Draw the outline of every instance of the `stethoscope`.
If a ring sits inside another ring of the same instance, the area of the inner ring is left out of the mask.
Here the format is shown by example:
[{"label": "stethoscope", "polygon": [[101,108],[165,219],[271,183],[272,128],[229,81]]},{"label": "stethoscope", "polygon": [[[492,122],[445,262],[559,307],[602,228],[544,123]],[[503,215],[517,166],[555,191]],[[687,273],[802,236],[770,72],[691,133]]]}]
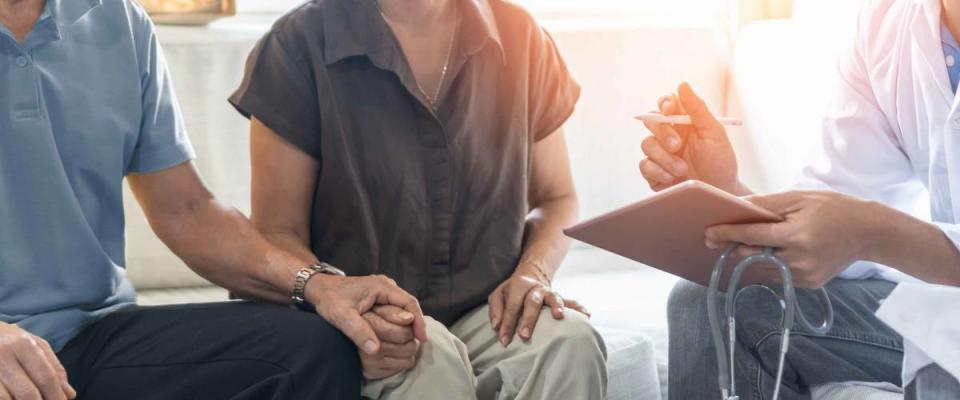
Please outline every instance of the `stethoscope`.
[{"label": "stethoscope", "polygon": [[724,343],[723,332],[717,307],[717,299],[720,295],[719,282],[728,258],[741,245],[737,243],[730,243],[716,262],[711,276],[707,299],[708,315],[718,362],[719,384],[723,400],[737,400],[734,371],[734,356],[736,336],[735,306],[739,288],[738,284],[745,270],[759,263],[771,263],[779,269],[783,282],[783,297],[770,289],[771,293],[779,299],[784,312],[781,323],[781,337],[780,348],[773,400],[778,400],[785,364],[785,359],[789,346],[789,338],[796,316],[803,328],[814,334],[824,335],[832,328],[834,318],[832,305],[826,290],[822,288],[816,291],[825,316],[824,320],[820,326],[815,327],[807,320],[802,311],[797,312],[797,301],[790,268],[774,254],[774,248],[767,248],[762,252],[749,256],[741,261],[735,266],[726,291],[725,312],[727,323],[727,331],[728,341]]}]

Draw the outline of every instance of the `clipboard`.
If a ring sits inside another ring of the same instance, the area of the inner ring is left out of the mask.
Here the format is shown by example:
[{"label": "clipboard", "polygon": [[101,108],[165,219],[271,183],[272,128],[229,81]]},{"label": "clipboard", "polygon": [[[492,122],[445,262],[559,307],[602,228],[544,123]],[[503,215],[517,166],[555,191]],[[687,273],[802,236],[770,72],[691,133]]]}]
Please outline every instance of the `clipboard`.
[{"label": "clipboard", "polygon": [[[706,248],[704,230],[713,225],[776,222],[784,220],[779,216],[743,199],[700,181],[686,181],[633,204],[581,223],[564,231],[567,236],[638,262],[702,285],[707,286],[715,263],[723,251]],[[762,283],[749,269],[742,279],[743,284]],[[729,260],[730,265],[721,279],[721,287],[725,287],[735,260]]]}]

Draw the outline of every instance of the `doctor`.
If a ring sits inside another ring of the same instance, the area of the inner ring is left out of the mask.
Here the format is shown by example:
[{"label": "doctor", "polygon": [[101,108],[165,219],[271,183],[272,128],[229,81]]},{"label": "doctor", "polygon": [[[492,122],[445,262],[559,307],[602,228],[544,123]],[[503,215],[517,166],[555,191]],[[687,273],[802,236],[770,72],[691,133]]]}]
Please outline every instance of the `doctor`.
[{"label": "doctor", "polygon": [[[750,245],[744,253],[771,245],[792,268],[796,285],[811,288],[826,286],[834,301],[837,322],[826,337],[795,331],[784,377],[782,399],[808,399],[811,386],[833,382],[857,381],[909,386],[907,399],[956,399],[960,383],[935,364],[922,367],[912,381],[901,382],[903,340],[873,314],[898,283],[916,278],[927,282],[960,286],[960,118],[956,91],[960,77],[960,51],[956,39],[960,33],[960,1],[916,0],[871,0],[860,16],[855,43],[840,61],[835,105],[823,121],[824,148],[822,160],[806,169],[796,191],[757,196],[738,179],[736,157],[723,129],[688,85],[681,85],[678,94],[660,99],[662,113],[691,115],[694,126],[647,125],[654,134],[642,143],[645,158],[639,167],[653,189],[660,190],[687,179],[700,179],[785,216],[781,223],[711,227],[706,232],[706,245],[718,249],[729,241]],[[706,399],[718,397],[717,373],[706,323],[705,288],[683,282],[674,289],[669,303],[670,337],[670,397],[674,399]],[[776,364],[780,309],[765,290],[756,287],[742,293],[737,312],[737,386],[742,399],[770,398]],[[928,195],[932,218],[928,221],[905,212]],[[800,298],[800,306],[811,316],[819,311],[812,298]],[[955,315],[930,312],[930,318],[959,318]]]}]

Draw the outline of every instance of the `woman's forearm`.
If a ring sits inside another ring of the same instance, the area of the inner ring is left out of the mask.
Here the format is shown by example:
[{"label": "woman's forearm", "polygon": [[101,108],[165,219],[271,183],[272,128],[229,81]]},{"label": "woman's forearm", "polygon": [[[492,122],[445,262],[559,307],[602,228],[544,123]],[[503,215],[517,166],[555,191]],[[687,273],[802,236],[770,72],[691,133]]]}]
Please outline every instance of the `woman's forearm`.
[{"label": "woman's forearm", "polygon": [[525,244],[518,270],[527,268],[542,269],[542,271],[530,271],[544,273],[547,279],[552,280],[565,256],[569,247],[570,239],[564,234],[563,230],[575,223],[578,217],[578,202],[575,194],[570,194],[544,201],[540,206],[533,210],[527,220]]}]

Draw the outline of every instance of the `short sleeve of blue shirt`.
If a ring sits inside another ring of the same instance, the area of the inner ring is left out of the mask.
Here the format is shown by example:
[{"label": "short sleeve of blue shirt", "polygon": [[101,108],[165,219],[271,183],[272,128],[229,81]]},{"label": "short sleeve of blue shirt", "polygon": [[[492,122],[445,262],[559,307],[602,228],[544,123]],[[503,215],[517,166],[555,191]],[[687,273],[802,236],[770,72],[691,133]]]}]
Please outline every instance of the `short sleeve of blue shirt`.
[{"label": "short sleeve of blue shirt", "polygon": [[142,95],[142,120],[139,137],[127,170],[128,173],[140,173],[157,171],[177,165],[194,158],[195,154],[187,135],[183,120],[167,69],[167,65],[151,22],[145,15],[141,20],[134,22],[140,25],[138,42],[141,44],[138,48],[141,72]]},{"label": "short sleeve of blue shirt", "polygon": [[12,323],[47,340],[57,350],[87,325],[120,308],[135,304],[135,291],[125,272],[122,180],[128,173],[145,173],[173,167],[194,157],[153,25],[136,0],[47,0],[46,8],[25,41],[20,42],[0,23],[0,222],[0,322]]}]

